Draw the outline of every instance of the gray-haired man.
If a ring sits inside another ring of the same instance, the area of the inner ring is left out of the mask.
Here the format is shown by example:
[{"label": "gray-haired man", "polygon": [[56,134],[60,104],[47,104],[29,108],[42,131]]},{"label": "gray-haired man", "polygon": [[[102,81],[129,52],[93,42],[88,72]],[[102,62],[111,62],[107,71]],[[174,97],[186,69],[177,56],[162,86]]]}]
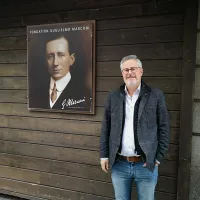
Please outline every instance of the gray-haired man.
[{"label": "gray-haired man", "polygon": [[154,200],[155,187],[157,183],[158,171],[158,167],[165,154],[168,149],[169,141],[169,119],[163,92],[157,89],[147,86],[142,80],[143,70],[141,61],[134,55],[130,55],[123,58],[120,64],[123,79],[125,83],[118,89],[109,93],[107,100],[103,121],[100,142],[100,147],[101,167],[106,173],[110,164],[112,171],[112,175],[111,175],[115,193],[116,200],[131,200],[132,183],[135,180],[139,200]]}]

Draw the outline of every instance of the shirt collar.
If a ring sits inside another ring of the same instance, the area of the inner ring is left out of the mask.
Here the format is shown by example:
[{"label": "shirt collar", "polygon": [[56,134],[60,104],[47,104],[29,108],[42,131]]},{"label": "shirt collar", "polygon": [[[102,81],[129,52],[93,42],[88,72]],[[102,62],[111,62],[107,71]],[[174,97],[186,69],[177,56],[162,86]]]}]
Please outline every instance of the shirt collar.
[{"label": "shirt collar", "polygon": [[[140,84],[133,95],[135,94],[139,95],[141,88],[141,82]],[[126,84],[124,89],[125,93],[125,94],[130,96],[127,89]]]},{"label": "shirt collar", "polygon": [[69,71],[64,77],[56,81],[51,77],[50,84],[50,89],[53,90],[54,84],[55,83],[56,83],[56,87],[57,91],[63,91],[64,89],[67,85],[71,79],[71,75]]}]

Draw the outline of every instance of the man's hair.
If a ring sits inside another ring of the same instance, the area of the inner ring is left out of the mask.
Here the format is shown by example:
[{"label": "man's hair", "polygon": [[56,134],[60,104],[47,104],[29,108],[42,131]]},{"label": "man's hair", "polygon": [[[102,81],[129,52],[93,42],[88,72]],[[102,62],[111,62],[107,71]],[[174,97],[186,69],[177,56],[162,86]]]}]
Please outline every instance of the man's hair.
[{"label": "man's hair", "polygon": [[136,60],[138,65],[138,67],[142,68],[142,62],[138,59],[136,55],[130,55],[123,57],[120,63],[120,67],[121,71],[123,70],[122,65],[125,61],[130,60]]},{"label": "man's hair", "polygon": [[68,38],[64,35],[54,35],[48,38],[47,39],[45,42],[47,46],[47,43],[52,41],[55,40],[62,39],[62,38],[66,40],[67,41],[68,49],[70,56],[72,53],[70,46],[71,48],[71,46]]}]

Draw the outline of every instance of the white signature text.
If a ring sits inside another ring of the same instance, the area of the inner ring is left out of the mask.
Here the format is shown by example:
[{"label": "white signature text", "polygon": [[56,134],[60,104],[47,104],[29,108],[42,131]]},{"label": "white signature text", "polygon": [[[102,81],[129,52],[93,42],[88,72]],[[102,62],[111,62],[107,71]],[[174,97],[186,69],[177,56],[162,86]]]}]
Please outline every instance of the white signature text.
[{"label": "white signature text", "polygon": [[62,103],[62,109],[65,109],[63,108],[68,107],[74,105],[79,104],[83,102],[85,102],[85,97],[82,99],[77,100],[71,99],[67,99],[69,100],[65,99]]}]

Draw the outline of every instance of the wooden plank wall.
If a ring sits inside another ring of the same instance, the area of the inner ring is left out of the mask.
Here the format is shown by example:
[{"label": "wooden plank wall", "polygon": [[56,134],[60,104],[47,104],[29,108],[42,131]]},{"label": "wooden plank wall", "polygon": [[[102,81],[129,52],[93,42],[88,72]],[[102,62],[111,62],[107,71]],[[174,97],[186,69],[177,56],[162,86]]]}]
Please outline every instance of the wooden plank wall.
[{"label": "wooden plank wall", "polygon": [[[26,1],[19,0],[12,3],[5,1],[0,8],[0,114],[0,192],[32,199],[44,199],[59,200],[63,199],[80,200],[106,200],[113,199],[113,191],[110,177],[101,171],[99,164],[99,137],[104,106],[106,97],[109,91],[119,86],[122,82],[119,67],[119,62],[122,57],[129,54],[136,54],[143,61],[144,71],[144,80],[149,84],[163,90],[166,95],[166,99],[171,118],[171,128],[170,149],[165,159],[160,166],[160,175],[156,193],[156,200],[175,200],[177,191],[177,181],[179,130],[180,101],[181,93],[181,69],[182,57],[184,8],[175,1],[155,0],[150,1],[146,0],[97,1],[86,1],[71,0],[69,4],[63,6],[63,1],[40,0]],[[27,103],[26,25],[86,20],[96,20],[97,27],[96,54],[96,115],[92,116],[86,115],[34,112],[28,112]],[[132,199],[137,199],[134,191]]]}]

